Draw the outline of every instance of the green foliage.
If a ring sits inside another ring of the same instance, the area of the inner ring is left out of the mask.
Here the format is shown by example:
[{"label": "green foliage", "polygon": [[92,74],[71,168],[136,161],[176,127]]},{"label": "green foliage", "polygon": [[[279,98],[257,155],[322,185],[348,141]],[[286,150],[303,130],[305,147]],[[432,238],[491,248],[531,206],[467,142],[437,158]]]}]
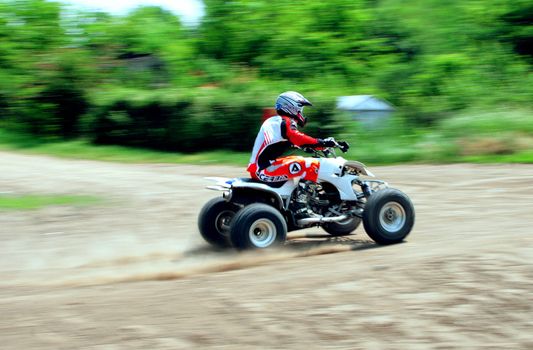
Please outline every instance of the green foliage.
[{"label": "green foliage", "polygon": [[[364,129],[352,120],[340,116],[336,116],[336,124],[340,126],[338,137],[351,143],[351,150],[343,157],[361,161],[370,165],[411,162],[426,162],[437,163],[460,162],[496,163],[500,162],[523,163],[533,163],[533,130],[530,116],[532,111],[524,110],[501,110],[488,113],[469,111],[455,117],[450,118],[431,129],[411,127],[404,119],[396,117],[384,127],[371,130]],[[188,154],[158,151],[132,147],[101,145],[94,145],[85,140],[65,141],[50,140],[46,142],[31,136],[4,132],[0,128],[0,148],[38,154],[48,154],[60,157],[134,163],[182,163],[205,164],[231,164],[243,166],[249,161],[249,149],[244,152],[225,151],[207,151]],[[294,153],[303,154],[295,149]]]},{"label": "green foliage", "polygon": [[[239,99],[233,98],[234,94],[218,89],[205,89],[197,91],[194,95],[182,90],[160,90],[150,91],[120,90],[101,92],[106,95],[106,99],[95,98],[101,102],[93,111],[88,124],[88,129],[92,131],[95,142],[105,144],[120,144],[174,151],[194,151],[219,149],[223,144],[224,148],[240,151],[251,150],[260,122],[264,107],[269,102],[257,97],[256,91],[239,92]],[[330,135],[335,133],[334,115],[333,99],[319,104],[319,108],[312,109],[311,117],[314,121],[308,129],[320,136]]]},{"label": "green foliage", "polygon": [[533,123],[532,112],[528,110],[512,110],[499,108],[490,112],[466,111],[457,116],[448,119],[442,122],[439,129],[443,131],[446,135],[457,137],[461,136],[478,135],[494,135],[500,132],[514,132],[528,134],[533,136]]},{"label": "green foliage", "polygon": [[64,158],[85,159],[129,163],[178,163],[211,164],[230,164],[242,166],[247,164],[250,156],[248,151],[244,152],[237,152],[225,150],[209,151],[198,153],[180,153],[159,151],[141,148],[111,145],[96,145],[86,140],[75,140],[65,141],[36,139],[34,136],[4,131],[0,128],[0,149],[35,154],[44,154]]},{"label": "green foliage", "polygon": [[[288,90],[301,91],[313,101],[314,106],[305,109],[311,121],[305,132],[323,137],[343,132],[343,125],[335,111],[335,100],[340,95],[372,94],[385,98],[399,108],[398,121],[392,124],[403,133],[375,134],[368,140],[364,130],[360,130],[358,142],[375,144],[356,156],[375,155],[373,159],[419,160],[421,156],[413,145],[420,141],[430,149],[444,138],[462,138],[496,132],[499,126],[489,114],[476,112],[482,118],[476,123],[451,117],[471,111],[489,111],[502,106],[518,111],[529,110],[533,99],[532,51],[533,33],[531,27],[533,8],[530,1],[478,0],[472,1],[362,0],[298,1],[266,0],[205,0],[206,14],[197,27],[185,27],[174,14],[157,7],[140,7],[123,16],[113,16],[105,13],[77,12],[54,1],[38,0],[8,0],[0,3],[0,126],[16,132],[26,132],[50,139],[85,137],[97,143],[118,144],[174,151],[189,151],[219,149],[250,150],[264,107],[271,107],[278,93]],[[452,142],[452,146],[433,150],[445,158],[460,153],[458,143]],[[531,133],[528,124],[519,122],[511,133]],[[518,149],[505,140],[500,140],[496,149]],[[458,136],[465,129],[470,134]]]},{"label": "green foliage", "polygon": [[0,210],[31,210],[38,209],[49,206],[61,206],[70,205],[68,206],[77,205],[75,206],[84,205],[92,205],[100,203],[101,199],[92,196],[80,195],[24,195],[20,196],[10,195],[0,195]]}]

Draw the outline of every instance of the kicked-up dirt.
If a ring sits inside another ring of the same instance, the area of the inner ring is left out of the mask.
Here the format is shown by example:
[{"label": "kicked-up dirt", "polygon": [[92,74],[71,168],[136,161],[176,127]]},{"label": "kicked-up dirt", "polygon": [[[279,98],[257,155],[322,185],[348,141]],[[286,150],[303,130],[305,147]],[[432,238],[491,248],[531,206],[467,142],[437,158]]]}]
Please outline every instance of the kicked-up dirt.
[{"label": "kicked-up dirt", "polygon": [[416,209],[416,226],[404,244],[384,247],[372,243],[361,226],[352,236],[332,238],[319,228],[290,233],[288,243],[280,249],[262,252],[214,251],[202,240],[196,228],[197,213],[206,201],[219,194],[204,189],[204,176],[245,176],[243,169],[219,166],[137,165],[63,159],[0,152],[0,191],[4,194],[84,194],[100,197],[103,202],[88,206],[55,206],[29,211],[0,211],[0,348],[5,349],[305,349],[533,349],[533,165],[407,165],[370,168],[378,177],[411,196]]}]

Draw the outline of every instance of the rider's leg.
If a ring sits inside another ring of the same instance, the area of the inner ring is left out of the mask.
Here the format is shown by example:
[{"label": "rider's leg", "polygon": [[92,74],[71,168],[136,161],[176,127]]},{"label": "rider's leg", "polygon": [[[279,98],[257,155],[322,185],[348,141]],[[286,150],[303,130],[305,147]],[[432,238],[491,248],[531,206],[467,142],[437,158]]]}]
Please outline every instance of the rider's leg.
[{"label": "rider's leg", "polygon": [[[289,156],[282,158],[277,158],[267,169],[258,170],[255,164],[250,165],[248,169],[252,178],[267,182],[277,182],[287,180],[291,178],[300,177],[304,180],[317,182],[319,163],[318,159],[299,157],[301,156]],[[300,181],[298,191],[295,195],[294,201],[292,207],[297,218],[309,217],[315,215],[309,207],[308,204],[309,199],[306,193],[306,181]]]},{"label": "rider's leg", "polygon": [[268,167],[257,172],[255,177],[263,181],[268,182],[284,181],[296,177],[301,177],[305,180],[309,180],[315,182],[317,181],[319,162],[312,158],[306,158],[299,156],[287,156],[289,157],[278,158]]}]

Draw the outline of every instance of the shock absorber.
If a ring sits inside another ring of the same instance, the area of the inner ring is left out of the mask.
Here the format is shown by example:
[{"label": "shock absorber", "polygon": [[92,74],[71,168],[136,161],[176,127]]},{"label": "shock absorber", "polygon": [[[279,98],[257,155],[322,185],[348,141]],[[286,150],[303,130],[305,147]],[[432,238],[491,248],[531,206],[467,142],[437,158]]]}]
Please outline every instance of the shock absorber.
[{"label": "shock absorber", "polygon": [[360,186],[361,186],[362,189],[365,196],[365,197],[369,197],[372,193],[372,190],[369,184],[365,182],[361,182]]}]

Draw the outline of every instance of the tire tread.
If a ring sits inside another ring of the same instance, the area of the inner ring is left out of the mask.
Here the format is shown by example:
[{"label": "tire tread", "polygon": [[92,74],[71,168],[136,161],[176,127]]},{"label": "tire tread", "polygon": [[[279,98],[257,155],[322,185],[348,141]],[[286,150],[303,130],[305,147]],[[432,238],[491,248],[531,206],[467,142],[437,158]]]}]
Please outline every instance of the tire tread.
[{"label": "tire tread", "polygon": [[[408,235],[414,226],[415,214],[414,208],[412,203],[408,196],[399,190],[391,188],[387,188],[374,193],[368,198],[363,215],[363,225],[365,230],[369,237],[373,239],[376,243],[384,245],[399,243]],[[391,197],[386,201],[391,201],[393,200],[401,204],[406,212],[406,225],[400,230],[400,234],[396,238],[387,237],[387,233],[383,232],[379,223],[379,211],[382,204],[386,197]]]},{"label": "tire tread", "polygon": [[254,203],[240,210],[233,219],[233,223],[231,227],[230,239],[231,243],[236,249],[241,250],[253,248],[257,248],[252,245],[248,238],[248,233],[246,228],[256,216],[260,217],[259,213],[266,214],[268,216],[272,216],[273,219],[278,221],[278,225],[274,222],[276,226],[280,225],[281,230],[278,230],[275,244],[279,244],[285,241],[287,230],[287,225],[285,220],[279,211],[270,205],[259,203]]}]

